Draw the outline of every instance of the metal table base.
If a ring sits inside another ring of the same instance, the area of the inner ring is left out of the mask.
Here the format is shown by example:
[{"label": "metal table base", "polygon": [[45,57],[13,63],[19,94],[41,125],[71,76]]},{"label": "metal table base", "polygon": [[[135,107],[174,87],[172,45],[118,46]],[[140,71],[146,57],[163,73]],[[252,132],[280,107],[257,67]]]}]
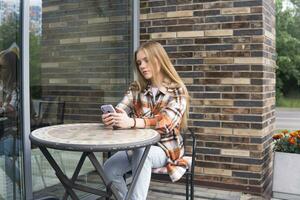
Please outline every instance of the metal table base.
[{"label": "metal table base", "polygon": [[[66,200],[70,195],[73,200],[80,200],[76,194],[73,189],[82,191],[100,196],[104,197],[109,198],[113,195],[117,200],[121,200],[123,199],[120,195],[116,188],[108,179],[104,172],[103,168],[99,162],[96,158],[95,154],[92,152],[83,152],[79,161],[76,167],[71,179],[66,176],[61,169],[57,163],[49,152],[46,147],[40,145],[39,147],[43,154],[50,164],[55,171],[57,177],[65,188],[65,193],[62,199]],[[75,183],[78,177],[79,173],[87,156],[100,176],[103,182],[106,187],[106,192],[101,190],[78,184]],[[145,149],[139,164],[136,172],[133,177],[132,182],[130,186],[127,194],[124,200],[128,200],[131,196],[134,189],[142,168],[150,149],[151,145],[148,145]]]}]

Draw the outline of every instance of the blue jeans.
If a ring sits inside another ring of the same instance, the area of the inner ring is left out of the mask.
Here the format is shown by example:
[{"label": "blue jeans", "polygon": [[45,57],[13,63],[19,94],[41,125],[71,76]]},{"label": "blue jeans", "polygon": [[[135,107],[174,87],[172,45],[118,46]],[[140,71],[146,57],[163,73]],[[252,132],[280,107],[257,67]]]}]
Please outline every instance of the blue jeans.
[{"label": "blue jeans", "polygon": [[[11,136],[6,136],[8,137],[1,138],[0,143],[0,156],[4,155],[5,159],[5,169],[6,175],[10,177],[12,180],[12,181],[16,181],[19,182],[20,178],[20,174],[19,170],[16,166],[15,160],[12,158],[15,158],[19,156],[20,144],[20,140],[15,138]],[[15,174],[15,180],[13,180],[14,177]]]},{"label": "blue jeans", "polygon": [[[110,181],[115,185],[119,192],[124,199],[128,191],[123,175],[131,170],[135,175],[136,170],[141,158],[145,148],[134,149],[132,156],[127,156],[126,151],[122,151],[118,152],[108,159],[104,164],[104,171]],[[146,200],[149,187],[151,179],[152,168],[157,168],[165,166],[167,162],[167,157],[164,151],[160,147],[156,146],[151,146],[149,153],[142,168],[141,172],[137,180],[136,186],[133,192],[131,200]]]},{"label": "blue jeans", "polygon": [[[3,155],[10,156],[10,157],[14,156],[15,153],[17,157],[18,156],[20,148],[20,143],[19,139],[17,139],[12,136],[6,136],[8,137],[1,138],[0,141],[0,156]],[[15,149],[14,150],[14,145],[15,145]],[[14,143],[15,141],[15,144]]]}]

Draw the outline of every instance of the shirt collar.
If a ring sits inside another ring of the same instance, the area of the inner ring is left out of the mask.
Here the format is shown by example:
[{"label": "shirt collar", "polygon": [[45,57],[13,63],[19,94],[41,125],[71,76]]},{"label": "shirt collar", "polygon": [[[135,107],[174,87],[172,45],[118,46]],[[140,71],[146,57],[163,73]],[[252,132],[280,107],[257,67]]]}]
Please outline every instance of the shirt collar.
[{"label": "shirt collar", "polygon": [[[162,82],[161,86],[158,89],[159,91],[165,95],[168,93],[172,93],[174,90],[175,89],[181,87],[176,83],[172,82],[169,78],[165,77]],[[144,90],[144,95],[151,94],[152,96],[151,86],[150,82],[148,82],[147,85]]]},{"label": "shirt collar", "polygon": [[[150,94],[151,96],[152,94],[151,85],[152,84],[148,83],[144,90],[144,95]],[[167,92],[167,88],[164,86],[160,86],[158,89],[158,91],[164,94],[168,93]]]}]

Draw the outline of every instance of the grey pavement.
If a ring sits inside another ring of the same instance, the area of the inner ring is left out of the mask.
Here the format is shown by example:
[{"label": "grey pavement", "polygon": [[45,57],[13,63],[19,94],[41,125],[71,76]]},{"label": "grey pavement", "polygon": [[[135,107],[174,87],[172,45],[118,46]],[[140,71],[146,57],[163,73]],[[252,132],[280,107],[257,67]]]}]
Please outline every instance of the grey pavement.
[{"label": "grey pavement", "polygon": [[[167,200],[171,199],[178,200],[185,200],[185,185],[174,183],[166,183],[154,181],[152,181],[150,187],[149,194],[147,200]],[[230,191],[206,188],[204,187],[195,186],[195,200],[265,200],[262,197],[248,194],[245,194],[241,192]]]},{"label": "grey pavement", "polygon": [[276,113],[275,111],[276,116],[276,120],[275,125],[276,123],[276,129],[284,129],[295,130],[299,130],[300,128],[300,109],[290,108],[276,108]]},{"label": "grey pavement", "polygon": [[[185,185],[174,183],[166,183],[154,181],[152,181],[150,187],[148,195],[147,200],[184,200],[186,199],[185,194]],[[203,187],[195,186],[195,192],[194,199],[197,200],[266,200],[260,196],[256,196],[239,192],[228,191],[213,189],[211,189]],[[85,198],[80,198],[83,200],[99,200],[102,198],[98,198],[92,195]]]},{"label": "grey pavement", "polygon": [[[147,200],[171,200],[169,199],[178,200],[185,200],[185,184],[174,183],[170,182],[163,182],[152,180],[151,182]],[[194,189],[195,193],[194,198],[196,200],[264,200],[264,198],[240,192],[226,190],[212,189],[197,185]],[[59,197],[63,196],[64,190],[60,184],[52,186],[46,188],[46,189],[36,193],[35,196],[36,198],[41,197],[48,194],[48,195],[55,194]],[[96,186],[97,189],[103,187],[99,185],[100,178],[95,172],[91,172],[93,173],[89,174],[87,179],[89,180],[90,186]],[[77,194],[81,200],[98,200],[102,198],[100,198],[94,195],[87,195],[76,191],[76,195]],[[79,183],[85,183],[84,178],[82,175],[79,180]]]},{"label": "grey pavement", "polygon": [[[167,200],[171,199],[178,200],[185,200],[185,186],[180,184],[172,183],[165,183],[152,181],[151,184],[148,197],[149,200]],[[264,198],[258,196],[254,196],[249,194],[245,194],[240,192],[212,189],[203,187],[195,186],[195,200],[253,200],[263,200]],[[276,108],[276,128],[279,129],[292,129],[290,130],[300,129],[300,109]],[[51,192],[51,188],[55,189],[55,194],[62,189],[62,186],[52,187],[49,185],[53,185],[48,181],[53,180],[49,177],[47,177],[47,183],[48,189],[45,190]],[[40,178],[34,178],[36,184],[32,184],[35,190],[36,191],[42,188],[37,188],[37,186],[43,187],[43,185]],[[9,181],[3,177],[4,173],[0,167],[0,180],[7,181],[4,183],[0,181],[1,186],[2,184],[10,185]],[[81,199],[88,200],[92,200],[97,198],[85,195],[81,195]],[[40,173],[34,166],[33,171],[34,177],[39,177]],[[61,156],[67,160],[71,158],[77,158],[77,156],[73,156],[67,155],[68,159],[65,158],[65,154]],[[4,195],[5,191],[1,191],[1,187],[0,186],[0,200],[2,199],[1,195]],[[52,174],[47,171],[46,174],[49,176]],[[99,181],[99,177],[97,177],[97,182]],[[42,193],[46,192],[44,190]]]}]

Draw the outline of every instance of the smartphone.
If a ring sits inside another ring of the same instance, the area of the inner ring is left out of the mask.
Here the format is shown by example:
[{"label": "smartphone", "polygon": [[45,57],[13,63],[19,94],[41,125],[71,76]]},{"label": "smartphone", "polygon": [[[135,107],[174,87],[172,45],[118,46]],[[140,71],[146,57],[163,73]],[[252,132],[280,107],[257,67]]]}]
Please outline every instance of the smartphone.
[{"label": "smartphone", "polygon": [[103,114],[111,113],[115,113],[116,112],[114,108],[111,104],[106,104],[108,105],[102,105],[100,108]]}]

